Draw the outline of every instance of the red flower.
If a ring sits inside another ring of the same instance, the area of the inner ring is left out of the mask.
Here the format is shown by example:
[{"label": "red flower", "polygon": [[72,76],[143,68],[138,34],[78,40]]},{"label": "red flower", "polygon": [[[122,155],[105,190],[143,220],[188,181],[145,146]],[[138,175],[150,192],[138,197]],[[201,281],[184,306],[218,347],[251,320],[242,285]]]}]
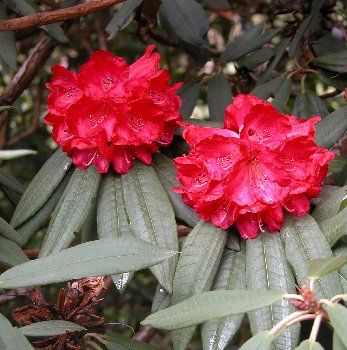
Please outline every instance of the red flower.
[{"label": "red flower", "polygon": [[185,188],[175,188],[176,192],[182,193],[183,202],[194,207],[201,218],[225,229],[235,223],[242,237],[246,239],[256,237],[259,230],[263,231],[263,222],[267,225],[269,232],[275,232],[281,228],[284,218],[282,208],[297,216],[305,215],[310,210],[310,198],[319,195],[322,182],[328,170],[327,164],[335,155],[330,151],[317,147],[314,141],[315,124],[321,119],[317,117],[306,120],[298,120],[293,116],[281,114],[269,103],[251,95],[238,95],[232,104],[227,107],[223,129],[205,128],[186,124],[183,136],[191,146],[189,155],[174,159],[178,171],[177,178]]},{"label": "red flower", "polygon": [[129,67],[122,57],[113,56],[105,51],[98,51],[91,55],[90,60],[81,67],[80,73],[70,72],[60,65],[52,68],[53,76],[50,83],[46,85],[51,91],[48,97],[48,113],[45,118],[45,122],[53,127],[53,138],[71,158],[77,167],[86,168],[93,163],[101,173],[107,172],[111,161],[117,173],[127,173],[132,165],[132,159],[136,158],[147,164],[152,163],[152,154],[158,150],[158,146],[166,146],[172,141],[173,132],[181,118],[178,110],[180,106],[180,99],[176,94],[181,84],[169,85],[170,75],[166,70],[159,70],[160,53],[152,53],[154,45],[148,47],[144,55]]}]

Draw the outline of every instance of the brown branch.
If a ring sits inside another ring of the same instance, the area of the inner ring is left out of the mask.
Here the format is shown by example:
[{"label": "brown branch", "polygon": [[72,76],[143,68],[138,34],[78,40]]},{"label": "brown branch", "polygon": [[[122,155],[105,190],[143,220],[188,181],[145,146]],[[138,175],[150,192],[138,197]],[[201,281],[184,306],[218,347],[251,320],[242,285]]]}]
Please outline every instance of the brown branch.
[{"label": "brown branch", "polygon": [[[38,71],[50,55],[53,50],[57,44],[52,40],[48,38],[44,38],[39,41],[37,45],[29,52],[28,56],[11,81],[6,87],[0,96],[0,104],[7,105],[11,105],[24,90],[28,87],[32,80],[36,75]],[[0,130],[6,122],[8,116],[6,111],[0,113]]]},{"label": "brown branch", "polygon": [[340,94],[341,93],[343,92],[339,90],[334,90],[336,91],[329,92],[322,95],[318,96],[319,97],[322,99],[328,99],[328,98],[336,96]]},{"label": "brown branch", "polygon": [[126,0],[95,0],[67,8],[46,12],[37,13],[30,15],[18,18],[6,20],[0,20],[0,31],[10,31],[15,30],[26,29],[39,26],[63,21],[75,18],[78,18],[88,14],[96,12],[120,3]]}]

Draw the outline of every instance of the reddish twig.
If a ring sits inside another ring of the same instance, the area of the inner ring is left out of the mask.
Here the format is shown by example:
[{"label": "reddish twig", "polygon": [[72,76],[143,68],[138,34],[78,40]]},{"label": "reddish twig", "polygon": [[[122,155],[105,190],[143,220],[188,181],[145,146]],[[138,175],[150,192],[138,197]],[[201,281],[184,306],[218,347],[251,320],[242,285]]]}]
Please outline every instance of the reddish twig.
[{"label": "reddish twig", "polygon": [[30,260],[31,259],[37,259],[40,252],[40,249],[27,249],[29,250],[24,250],[24,252]]},{"label": "reddish twig", "polygon": [[146,342],[149,342],[153,337],[156,333],[156,332],[152,327],[148,326],[141,326],[138,332],[135,334],[134,339],[139,340]]},{"label": "reddish twig", "polygon": [[120,3],[126,0],[96,0],[85,3],[67,8],[46,12],[37,13],[23,17],[6,20],[0,20],[0,31],[10,31],[30,28],[53,23],[64,21],[75,18],[78,18],[88,14],[96,12]]}]

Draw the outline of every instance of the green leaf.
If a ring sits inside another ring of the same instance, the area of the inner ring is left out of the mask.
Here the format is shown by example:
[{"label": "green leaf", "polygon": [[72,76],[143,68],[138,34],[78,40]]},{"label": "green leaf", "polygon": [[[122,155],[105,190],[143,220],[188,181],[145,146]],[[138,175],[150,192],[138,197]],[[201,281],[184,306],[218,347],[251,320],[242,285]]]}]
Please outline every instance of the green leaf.
[{"label": "green leaf", "polygon": [[0,171],[0,184],[1,184],[16,192],[20,194],[24,193],[25,189],[23,186],[15,177],[8,173],[1,170]]},{"label": "green leaf", "polygon": [[329,114],[322,120],[316,125],[316,129],[315,140],[318,146],[325,148],[329,148],[333,146],[334,143],[340,139],[340,138],[345,132],[347,128],[347,120],[346,116],[347,110],[347,106],[345,106]]},{"label": "green leaf", "polygon": [[333,335],[333,350],[344,350],[346,349],[338,336],[336,332],[334,332]]},{"label": "green leaf", "polygon": [[156,349],[144,342],[133,339],[131,339],[122,335],[117,334],[108,332],[107,334],[106,332],[106,344],[105,344],[108,350],[130,350],[128,349],[135,350],[154,350]]},{"label": "green leaf", "polygon": [[279,31],[275,29],[270,29],[261,34],[263,27],[263,23],[253,27],[238,37],[228,45],[224,51],[221,56],[221,60],[227,62],[234,61],[255,50],[259,48],[263,45],[271,40]]},{"label": "green leaf", "polygon": [[9,160],[14,159],[25,156],[30,155],[36,155],[37,153],[36,151],[24,149],[19,149],[17,150],[0,150],[0,160]]},{"label": "green leaf", "polygon": [[310,117],[317,116],[324,118],[328,113],[327,109],[324,102],[312,91],[307,91],[303,92],[299,91],[297,95],[292,113],[294,115],[302,119],[309,119]]},{"label": "green leaf", "polygon": [[[341,283],[343,288],[343,292],[346,293],[347,291],[347,265],[344,265],[339,268],[339,274],[341,279]],[[337,248],[336,247],[333,251],[334,256],[344,255],[345,257],[347,254],[347,245],[342,243],[340,244],[339,244]]]},{"label": "green leaf", "polygon": [[18,233],[23,237],[24,243],[27,243],[31,236],[39,230],[42,225],[46,222],[53,211],[56,207],[69,181],[73,171],[69,171],[58,186],[53,192],[44,205],[31,217],[17,228]]},{"label": "green leaf", "polygon": [[274,57],[269,64],[265,72],[260,75],[258,81],[258,85],[265,83],[267,79],[271,76],[275,68],[281,59],[286,50],[287,47],[290,40],[290,38],[282,38],[280,42],[276,45],[274,49],[275,53]]},{"label": "green leaf", "polygon": [[121,237],[117,240],[111,239],[105,239],[84,243],[74,247],[66,249],[49,256],[30,261],[12,268],[0,275],[0,288],[7,289],[35,285],[40,285],[66,281],[73,279],[78,279],[93,276],[101,276],[122,273],[129,271],[134,271],[152,266],[176,254],[178,252],[169,251],[151,244],[145,242],[134,237]]},{"label": "green leaf", "polygon": [[[1,32],[0,33],[0,40],[1,44],[0,57],[3,62],[13,69],[16,69],[17,65],[17,52],[15,39],[14,34],[13,32],[5,31]],[[6,10],[4,4],[0,4],[0,20],[3,20],[7,19],[7,15]]]},{"label": "green leaf", "polygon": [[[287,259],[293,268],[295,273],[297,282],[301,286],[304,284],[309,285],[307,274],[309,261],[318,258],[330,258],[333,256],[329,245],[315,220],[307,213],[305,216],[301,217],[286,215],[285,221],[281,231],[282,236],[285,242],[285,251]],[[339,276],[337,272],[334,272],[315,281],[315,294],[318,299],[326,298],[330,298],[335,295],[342,293],[342,289]]]},{"label": "green leaf", "polygon": [[[97,211],[97,230],[99,238],[111,237],[115,239],[123,235],[130,235],[132,234],[128,223],[122,189],[122,181],[120,175],[115,175],[107,174],[102,180],[99,195]],[[132,271],[124,274],[111,276],[118,290],[122,293],[133,275]]]},{"label": "green leaf", "polygon": [[0,263],[6,266],[12,267],[23,263],[29,260],[22,250],[17,244],[10,240],[0,236]]},{"label": "green leaf", "polygon": [[180,107],[179,111],[185,120],[190,118],[196,105],[198,98],[200,94],[201,86],[202,86],[201,82],[197,82],[197,83],[188,84],[182,86],[178,93],[182,101],[181,107]]},{"label": "green leaf", "polygon": [[341,187],[334,186],[330,186],[326,185],[327,186],[323,186],[319,197],[318,199],[319,201],[312,213],[313,218],[320,224],[322,222],[326,220],[334,217],[338,214],[340,207],[341,201],[346,197],[347,193],[347,186]]},{"label": "green leaf", "polygon": [[44,204],[58,186],[71,165],[71,159],[59,149],[48,159],[48,160],[34,177],[24,193],[11,219],[11,224],[15,227],[20,225],[36,213]]},{"label": "green leaf", "polygon": [[347,199],[346,195],[342,201],[341,201],[339,209],[339,212],[343,211],[347,206]]},{"label": "green leaf", "polygon": [[225,110],[228,105],[232,102],[233,98],[230,86],[224,74],[220,73],[216,75],[209,81],[207,93],[207,99],[208,103],[210,120],[222,121],[224,120]]},{"label": "green leaf", "polygon": [[336,74],[336,72],[334,72],[322,69],[318,69],[317,74],[318,78],[324,82],[326,84],[334,87],[337,89],[342,91],[347,85],[347,73],[342,73]]},{"label": "green leaf", "polygon": [[336,155],[335,156],[333,160],[329,162],[328,167],[329,171],[334,173],[338,173],[343,171],[347,166],[347,159],[344,158]]},{"label": "green leaf", "polygon": [[333,217],[326,220],[320,223],[320,227],[326,238],[331,247],[332,246],[333,246],[338,240],[346,235],[347,235],[347,207],[346,207],[336,215]]},{"label": "green leaf", "polygon": [[296,350],[324,350],[324,348],[318,342],[307,339],[302,342],[301,342],[299,346],[294,349]]},{"label": "green leaf", "polygon": [[272,348],[272,344],[275,338],[269,331],[262,331],[257,334],[251,338],[245,343],[241,346],[239,350],[271,350]]},{"label": "green leaf", "polygon": [[346,49],[346,45],[345,45],[344,41],[336,37],[330,33],[328,33],[322,37],[318,40],[312,44],[312,47],[316,56],[323,56],[327,54],[343,51]]},{"label": "green leaf", "polygon": [[14,350],[12,349],[21,350],[34,350],[27,338],[15,327],[12,327],[11,323],[0,313],[0,330],[1,328],[0,337],[0,348],[3,350]]},{"label": "green leaf", "polygon": [[269,98],[273,93],[279,89],[283,82],[286,78],[282,76],[279,76],[274,79],[262,84],[256,86],[251,92],[251,94],[265,100]]},{"label": "green leaf", "polygon": [[[3,0],[4,3],[20,16],[25,16],[34,14],[40,12],[42,12],[39,6],[34,3],[33,1],[29,0],[23,0],[19,1],[13,0]],[[47,25],[39,26],[53,38],[62,43],[66,43],[68,40],[62,28],[57,24],[51,24]]]},{"label": "green leaf", "polygon": [[270,305],[277,301],[281,300],[285,295],[286,291],[265,291],[261,290],[253,291],[235,291],[216,290],[197,294],[177,304],[148,316],[145,320],[141,322],[144,325],[150,325],[156,328],[172,330],[190,326],[214,319],[243,313]]},{"label": "green leaf", "polygon": [[176,217],[185,222],[190,226],[193,227],[196,225],[199,219],[197,214],[192,207],[188,206],[183,203],[181,194],[176,193],[172,190],[174,186],[175,187],[180,187],[181,185],[176,178],[177,171],[172,160],[161,153],[158,153],[153,156],[153,165],[156,172],[167,194],[175,213]]},{"label": "green leaf", "polygon": [[126,213],[124,206],[124,202],[122,188],[122,181],[120,175],[115,175],[107,174],[102,180],[99,193],[97,213],[98,233],[99,238],[111,237],[116,238],[120,237],[123,234],[128,234],[130,230]]},{"label": "green leaf", "polygon": [[24,241],[20,234],[9,224],[2,218],[0,216],[0,235],[1,235],[6,238],[15,242],[20,245],[24,245]]},{"label": "green leaf", "polygon": [[75,232],[79,232],[89,212],[96,197],[101,178],[101,175],[93,165],[85,169],[76,168],[56,208],[53,213],[49,226],[42,245],[39,256],[43,257],[57,252],[68,247],[73,240]]},{"label": "green leaf", "polygon": [[67,330],[69,333],[83,331],[87,329],[75,323],[67,321],[61,320],[50,320],[48,321],[44,321],[35,323],[19,328],[19,329],[23,335],[28,336],[39,337],[54,336],[64,334]]},{"label": "green leaf", "polygon": [[108,40],[112,40],[116,35],[118,31],[124,29],[132,18],[133,18],[135,9],[141,4],[143,0],[128,0],[123,3],[119,5],[121,5],[113,16],[111,20],[107,25],[105,29],[108,34]]},{"label": "green leaf", "polygon": [[[130,171],[122,176],[123,195],[126,207],[126,211],[130,221],[130,227],[135,235],[144,240],[160,247],[164,247],[174,251],[178,251],[178,242],[175,217],[171,204],[152,166],[147,166],[140,162],[136,161]],[[174,257],[151,269],[161,285],[170,292],[172,291],[172,282],[177,263],[178,257]]]},{"label": "green leaf", "polygon": [[345,73],[347,72],[347,50],[342,51],[328,54],[323,56],[317,57],[313,59],[312,63],[321,68],[329,70],[334,72]]},{"label": "green leaf", "polygon": [[[259,290],[271,290],[286,289],[288,293],[295,294],[295,279],[292,272],[285,255],[284,249],[280,234],[271,234],[267,232],[259,235],[255,239],[246,241],[246,268],[247,288],[252,291]],[[252,335],[273,327],[284,318],[290,315],[295,309],[291,304],[289,300],[285,299],[275,303],[267,307],[248,313]],[[284,330],[276,339],[272,349],[291,350],[299,343],[300,327],[296,325]]]},{"label": "green leaf", "polygon": [[[212,290],[246,290],[246,272],[245,249],[245,245],[242,241],[240,252],[233,251],[229,249],[225,249],[215,278],[213,284]],[[202,334],[203,348],[211,350],[221,350],[225,349],[232,338],[238,331],[245,314],[239,314],[223,318],[209,321],[204,323],[202,329]],[[230,242],[230,235],[228,240]]]},{"label": "green leaf", "polygon": [[[226,241],[226,232],[205,221],[200,221],[189,234],[184,242],[181,253],[179,258],[173,283],[172,304],[174,305],[181,302],[195,294],[210,290],[219,265]],[[184,324],[181,328],[173,333],[173,343],[175,349],[184,349],[189,342],[194,332],[195,327],[183,328]]]},{"label": "green leaf", "polygon": [[281,112],[282,112],[286,105],[288,101],[291,90],[291,88],[292,82],[290,78],[285,78],[279,87],[277,92],[275,92],[274,97],[272,104],[275,108]]},{"label": "green leaf", "polygon": [[82,227],[81,232],[81,243],[83,243],[91,241],[98,239],[97,228],[97,201],[94,201],[90,210]]},{"label": "green leaf", "polygon": [[159,284],[158,283],[156,290],[155,295],[154,295],[152,304],[151,313],[153,313],[166,308],[170,306],[171,304],[171,294],[170,294]]},{"label": "green leaf", "polygon": [[240,67],[244,66],[250,69],[256,68],[259,65],[271,59],[271,58],[275,53],[273,49],[269,48],[262,48],[255,51],[244,57],[238,62],[238,66]]},{"label": "green leaf", "polygon": [[297,51],[298,46],[301,40],[305,35],[307,33],[308,33],[314,22],[314,16],[315,15],[311,14],[303,20],[299,28],[296,32],[294,37],[291,42],[289,48],[289,57],[293,59]]},{"label": "green leaf", "polygon": [[202,6],[194,0],[163,0],[158,13],[159,19],[162,26],[169,35],[177,41],[183,49],[193,57],[197,64],[201,66],[207,62],[210,58],[210,54],[207,39],[206,39],[209,26],[208,18]]},{"label": "green leaf", "polygon": [[316,259],[312,260],[309,262],[308,271],[308,277],[310,278],[317,279],[321,277],[339,269],[346,264],[347,264],[347,255],[339,255],[332,258],[326,259]]},{"label": "green leaf", "polygon": [[347,347],[347,336],[346,329],[347,311],[346,307],[343,306],[339,304],[328,304],[330,305],[326,305],[326,310],[328,314],[330,321],[330,322],[334,328],[334,330],[345,347]]}]

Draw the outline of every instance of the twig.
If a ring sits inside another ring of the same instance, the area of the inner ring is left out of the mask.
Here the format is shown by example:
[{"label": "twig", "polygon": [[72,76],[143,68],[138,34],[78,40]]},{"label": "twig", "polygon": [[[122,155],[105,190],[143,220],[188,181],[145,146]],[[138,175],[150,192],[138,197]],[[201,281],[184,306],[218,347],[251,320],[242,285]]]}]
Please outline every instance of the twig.
[{"label": "twig", "polygon": [[5,293],[2,293],[0,296],[0,305],[2,305],[7,303],[10,301],[15,299],[20,296],[26,295],[33,290],[34,287],[25,287],[23,288],[19,288],[11,290]]},{"label": "twig", "polygon": [[[11,105],[29,85],[45,61],[46,61],[57,44],[52,40],[48,38],[44,38],[39,41],[35,47],[30,51],[28,56],[11,81],[6,87],[0,96],[0,104],[5,104]],[[0,130],[6,121],[8,116],[6,111],[0,113]]]},{"label": "twig", "polygon": [[322,95],[318,96],[319,97],[322,99],[327,99],[331,97],[334,97],[340,94],[341,92],[342,94],[342,92],[338,90],[334,90],[336,91],[329,92]]},{"label": "twig", "polygon": [[139,331],[135,334],[134,339],[139,340],[146,342],[149,342],[153,337],[156,333],[155,329],[149,326],[141,326]]},{"label": "twig", "polygon": [[0,20],[0,31],[11,31],[15,30],[26,29],[39,26],[63,21],[84,16],[88,14],[96,12],[113,6],[126,0],[95,0],[67,8],[46,12],[37,13],[30,15],[18,18],[6,20]]},{"label": "twig", "polygon": [[28,258],[33,259],[39,258],[38,257],[40,250],[41,249],[27,249],[29,250],[24,250],[24,252]]},{"label": "twig", "polygon": [[102,23],[102,19],[99,12],[95,16],[95,29],[97,34],[99,46],[100,51],[101,50],[108,50],[107,39],[107,35],[106,33],[104,24]]}]

